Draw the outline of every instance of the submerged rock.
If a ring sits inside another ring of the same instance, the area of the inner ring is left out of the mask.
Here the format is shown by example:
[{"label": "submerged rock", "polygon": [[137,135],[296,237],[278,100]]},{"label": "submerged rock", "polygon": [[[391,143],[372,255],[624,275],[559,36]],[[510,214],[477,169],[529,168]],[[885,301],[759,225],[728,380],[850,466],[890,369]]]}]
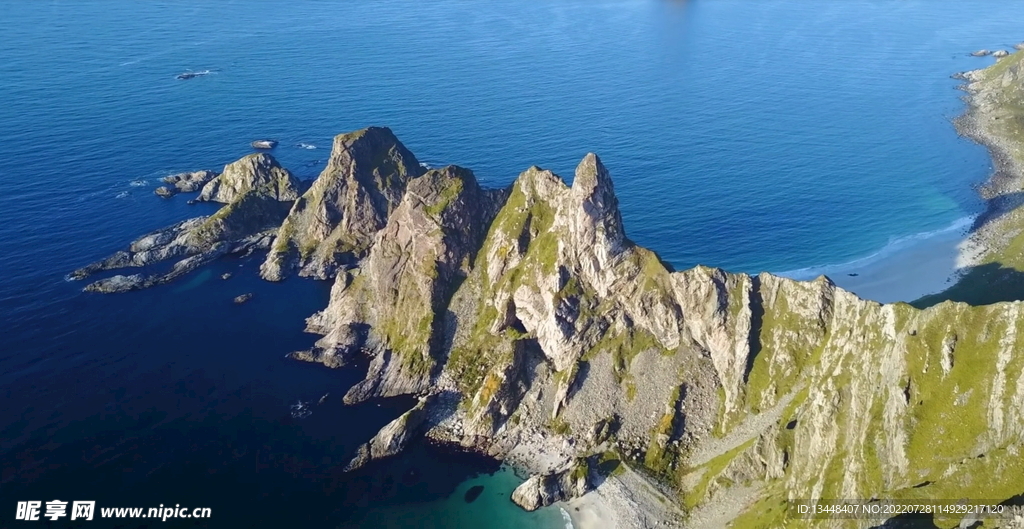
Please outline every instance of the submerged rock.
[{"label": "submerged rock", "polygon": [[233,302],[236,304],[241,304],[245,303],[249,301],[253,298],[253,293],[245,293],[234,298]]},{"label": "submerged rock", "polygon": [[172,175],[162,178],[163,182],[172,186],[179,192],[183,192],[187,193],[197,191],[219,174],[213,171],[202,170],[202,171],[189,172]]},{"label": "submerged rock", "polygon": [[466,503],[473,503],[483,492],[485,487],[482,485],[475,485],[467,490],[464,495],[464,499]]},{"label": "submerged rock", "polygon": [[991,51],[984,49],[973,52],[969,54],[974,57],[981,57],[989,55],[992,53]]}]

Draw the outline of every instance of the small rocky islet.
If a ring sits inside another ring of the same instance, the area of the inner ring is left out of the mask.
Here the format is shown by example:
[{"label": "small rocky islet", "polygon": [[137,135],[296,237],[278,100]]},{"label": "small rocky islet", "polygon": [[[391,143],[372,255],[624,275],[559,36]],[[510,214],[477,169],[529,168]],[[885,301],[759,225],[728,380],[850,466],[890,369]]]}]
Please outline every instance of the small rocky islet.
[{"label": "small rocky islet", "polygon": [[706,526],[724,508],[739,522],[768,527],[786,521],[786,498],[961,497],[1009,498],[1020,493],[1024,383],[1014,381],[1024,368],[1024,307],[1010,302],[976,307],[947,301],[927,308],[865,301],[822,278],[801,282],[764,273],[754,276],[700,266],[679,272],[626,236],[610,174],[595,154],[584,156],[570,185],[553,172],[531,166],[506,188],[483,189],[470,170],[455,166],[426,170],[387,128],[373,127],[336,136],[326,168],[313,183],[301,182],[266,152],[245,156],[202,184],[198,200],[225,204],[216,214],[184,221],[146,235],[111,256],[71,273],[78,280],[98,273],[174,261],[169,273],[116,275],[86,285],[89,292],[122,292],[163,284],[224,255],[265,250],[260,276],[272,282],[296,275],[334,282],[328,306],[307,320],[307,331],[322,336],[312,348],[288,356],[337,368],[368,357],[367,375],[342,397],[346,405],[400,395],[419,396],[418,404],[384,427],[354,453],[346,471],[398,453],[420,438],[503,459],[530,475],[511,499],[528,510],[588,494],[596,488],[621,501],[608,501],[620,527]]}]

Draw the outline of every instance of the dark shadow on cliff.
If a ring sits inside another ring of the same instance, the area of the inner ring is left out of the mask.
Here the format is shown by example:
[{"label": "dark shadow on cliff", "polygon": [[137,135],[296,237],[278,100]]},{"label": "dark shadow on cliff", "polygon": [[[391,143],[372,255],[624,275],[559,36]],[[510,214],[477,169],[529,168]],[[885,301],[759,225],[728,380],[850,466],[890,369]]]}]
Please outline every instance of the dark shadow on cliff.
[{"label": "dark shadow on cliff", "polygon": [[751,326],[748,338],[748,343],[749,351],[744,371],[743,379],[744,383],[748,382],[749,376],[757,356],[761,350],[761,346],[760,335],[762,330],[764,314],[765,313],[761,291],[761,282],[759,276],[751,276],[752,283],[750,297],[749,307],[751,311]]},{"label": "dark shadow on cliff", "polygon": [[976,218],[970,230],[972,232],[976,231],[987,224],[1001,218],[1024,204],[1024,192],[1013,192],[996,196],[987,200],[985,211]]},{"label": "dark shadow on cliff", "polygon": [[568,389],[567,394],[567,400],[575,396],[579,390],[583,387],[586,380],[589,375],[590,369],[590,362],[585,360],[580,360],[577,365],[578,365],[577,372]]},{"label": "dark shadow on cliff", "polygon": [[940,529],[934,522],[934,518],[932,514],[905,514],[894,517],[887,520],[880,525],[872,526],[871,529]]},{"label": "dark shadow on cliff", "polygon": [[923,297],[911,303],[916,308],[926,308],[948,300],[967,303],[971,305],[984,305],[1006,301],[1024,300],[1024,273],[1014,268],[1006,267],[999,263],[990,263],[973,267],[954,285],[942,292]]}]

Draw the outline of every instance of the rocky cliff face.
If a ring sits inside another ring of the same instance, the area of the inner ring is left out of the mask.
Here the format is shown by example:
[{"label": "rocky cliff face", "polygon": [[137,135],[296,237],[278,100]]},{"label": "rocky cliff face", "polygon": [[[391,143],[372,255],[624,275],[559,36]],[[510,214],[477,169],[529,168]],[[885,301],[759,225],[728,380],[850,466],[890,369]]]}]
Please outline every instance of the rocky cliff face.
[{"label": "rocky cliff face", "polygon": [[404,147],[388,128],[371,127],[335,137],[328,164],[309,190],[296,201],[283,224],[261,271],[265,279],[279,281],[297,267],[300,275],[324,279],[332,277],[340,266],[364,255],[377,231],[382,228],[402,198],[408,180],[425,172],[413,154]]},{"label": "rocky cliff face", "polygon": [[[227,252],[255,236],[266,245],[276,220],[284,219],[261,273],[278,280],[293,268],[316,277],[335,276],[328,307],[308,319],[308,331],[323,335],[312,349],[292,356],[340,367],[361,354],[371,361],[365,380],[347,392],[346,403],[407,393],[424,397],[416,408],[384,428],[355,454],[351,469],[394,454],[420,436],[512,460],[535,475],[515,495],[527,509],[572,498],[617,477],[598,461],[614,461],[640,484],[637,496],[659,494],[664,523],[676,513],[693,526],[719,526],[732,519],[740,526],[767,527],[805,523],[787,517],[786,500],[800,498],[1009,498],[1023,492],[1024,350],[1020,302],[975,306],[946,301],[926,309],[860,300],[823,277],[804,283],[764,274],[752,276],[703,267],[678,272],[626,237],[609,173],[593,153],[581,160],[571,186],[549,171],[530,167],[506,190],[482,190],[471,172],[455,166],[425,172],[387,129],[372,128],[337,137],[330,166],[283,218],[291,187],[276,184],[283,173],[270,165],[246,161],[245,177],[221,178],[206,196],[232,200],[216,215],[184,222],[138,240],[128,249],[82,273],[190,255],[198,249]],[[860,527],[862,520],[836,520],[830,525]]]},{"label": "rocky cliff face", "polygon": [[367,255],[357,266],[339,273],[332,289],[330,304],[325,310],[309,319],[309,330],[326,335],[317,344],[317,356],[340,358],[363,352],[372,356],[371,375],[347,393],[346,402],[356,402],[377,396],[389,396],[427,391],[432,374],[436,374],[444,333],[442,328],[449,297],[469,273],[472,260],[494,213],[493,203],[503,194],[484,193],[469,170],[450,166],[409,180],[406,192],[383,228],[375,235]]}]

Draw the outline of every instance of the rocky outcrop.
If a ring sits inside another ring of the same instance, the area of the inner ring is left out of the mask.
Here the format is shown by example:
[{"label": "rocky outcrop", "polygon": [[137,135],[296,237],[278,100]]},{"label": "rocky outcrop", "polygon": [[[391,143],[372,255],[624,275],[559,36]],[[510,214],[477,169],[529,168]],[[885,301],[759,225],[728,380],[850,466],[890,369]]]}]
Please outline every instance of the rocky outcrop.
[{"label": "rocky outcrop", "polygon": [[264,153],[259,153],[246,156],[226,166],[220,174],[204,185],[197,200],[217,202],[228,204],[251,192],[261,197],[282,202],[290,202],[296,200],[300,193],[300,183],[288,170],[283,168],[272,155]]},{"label": "rocky outcrop", "polygon": [[586,459],[581,458],[573,461],[568,467],[550,474],[532,476],[514,490],[511,498],[513,502],[528,511],[533,511],[539,508],[580,497],[593,488],[590,479],[590,472],[589,465]]},{"label": "rocky outcrop", "polygon": [[433,398],[422,398],[416,406],[385,426],[369,441],[358,448],[355,456],[345,468],[346,472],[358,469],[370,462],[392,456],[401,452],[412,440],[420,435],[422,427],[428,418],[428,405]]},{"label": "rocky outcrop", "polygon": [[130,244],[128,248],[73,272],[68,276],[73,279],[85,279],[96,273],[109,270],[149,267],[173,259],[179,260],[168,270],[145,274],[119,275],[97,281],[87,286],[86,291],[108,293],[136,290],[169,282],[228,253],[244,253],[269,248],[275,230],[287,213],[291,200],[298,195],[299,182],[267,154],[248,156],[225,167],[224,172],[207,183],[201,195],[209,199],[228,203],[213,215],[186,220],[143,236]]},{"label": "rocky outcrop", "polygon": [[172,188],[165,186],[161,186],[154,189],[154,194],[163,198],[170,198],[177,192]]},{"label": "rocky outcrop", "polygon": [[326,279],[334,276],[340,267],[364,255],[377,231],[384,227],[391,213],[402,199],[407,182],[424,171],[413,154],[404,147],[388,128],[371,127],[335,137],[327,166],[309,189],[295,203],[283,224],[271,251],[261,269],[263,278],[274,281],[280,280],[297,268],[300,275]]},{"label": "rocky outcrop", "polygon": [[178,192],[188,193],[198,191],[209,182],[215,178],[219,174],[213,171],[203,170],[204,171],[186,172],[165,177],[161,180],[172,187]]}]

